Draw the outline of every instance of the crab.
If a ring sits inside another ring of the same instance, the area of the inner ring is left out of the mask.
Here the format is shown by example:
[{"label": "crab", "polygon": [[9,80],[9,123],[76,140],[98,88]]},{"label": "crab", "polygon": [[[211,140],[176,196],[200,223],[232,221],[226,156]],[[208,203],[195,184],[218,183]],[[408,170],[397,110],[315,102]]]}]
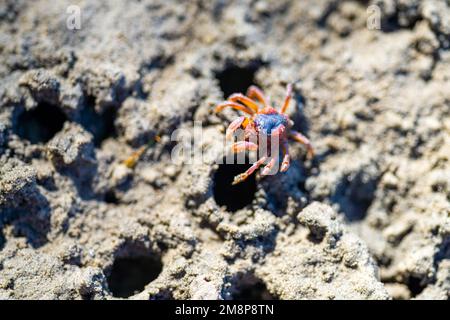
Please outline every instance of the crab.
[{"label": "crab", "polygon": [[[237,184],[244,181],[259,168],[263,165],[265,165],[261,172],[261,176],[269,175],[279,161],[281,154],[282,160],[279,172],[285,172],[289,169],[290,163],[290,159],[288,141],[289,138],[304,145],[307,149],[307,157],[312,158],[314,154],[313,148],[309,139],[299,132],[291,129],[294,123],[286,113],[290,101],[292,96],[292,84],[287,84],[287,91],[284,102],[279,111],[271,107],[262,90],[255,86],[250,86],[247,91],[246,95],[239,93],[234,93],[225,101],[216,106],[215,112],[219,112],[228,107],[244,112],[248,116],[242,116],[231,122],[226,131],[226,139],[233,139],[238,129],[243,129],[243,140],[233,143],[231,147],[233,153],[253,151],[258,151],[259,159],[255,162],[244,172],[234,177],[233,185]],[[272,156],[271,147],[275,142],[278,143],[278,152]]]}]

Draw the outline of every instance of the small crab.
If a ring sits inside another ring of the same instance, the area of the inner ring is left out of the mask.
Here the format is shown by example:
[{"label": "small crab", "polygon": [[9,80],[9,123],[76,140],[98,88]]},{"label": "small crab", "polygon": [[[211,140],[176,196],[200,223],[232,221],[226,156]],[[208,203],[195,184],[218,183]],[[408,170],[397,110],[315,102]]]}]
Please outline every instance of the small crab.
[{"label": "small crab", "polygon": [[[286,172],[290,165],[290,158],[288,148],[288,137],[306,146],[308,158],[312,158],[314,153],[311,143],[305,136],[298,132],[291,129],[294,123],[285,113],[290,101],[292,94],[292,84],[287,84],[287,93],[280,111],[270,106],[262,90],[255,86],[249,87],[246,95],[239,93],[232,94],[227,100],[217,106],[215,111],[219,112],[228,107],[236,109],[248,114],[250,116],[242,116],[231,122],[226,131],[226,139],[232,138],[238,129],[244,129],[244,139],[233,144],[231,148],[234,153],[249,151],[258,151],[260,158],[252,164],[250,168],[234,178],[233,185],[240,183],[246,179],[261,166],[266,164],[261,173],[263,175],[268,175],[278,162],[281,150],[282,160],[280,170],[282,172]],[[276,138],[280,149],[277,155],[271,156],[271,142],[273,145]],[[264,107],[260,109],[258,104],[255,99]]]}]

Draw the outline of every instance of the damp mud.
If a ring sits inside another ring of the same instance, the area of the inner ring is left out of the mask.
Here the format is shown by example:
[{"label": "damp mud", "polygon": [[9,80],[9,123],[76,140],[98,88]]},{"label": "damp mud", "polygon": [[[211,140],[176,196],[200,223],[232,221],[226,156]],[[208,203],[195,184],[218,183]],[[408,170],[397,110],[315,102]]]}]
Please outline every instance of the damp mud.
[{"label": "damp mud", "polygon": [[[0,299],[450,299],[450,3],[444,0],[302,1],[286,0],[276,1],[20,1],[0,1]],[[231,187],[233,177],[248,168],[249,164],[221,164],[225,129],[239,114],[230,108],[217,115],[213,108],[234,92],[245,92],[250,85],[261,86],[275,106],[282,103],[287,83],[293,83],[294,93],[288,112],[297,129],[311,139],[316,155],[310,160],[300,144],[290,144],[292,163],[287,173],[264,177],[257,173],[242,184]],[[193,134],[195,122],[202,124],[203,140],[191,150],[209,155],[200,162],[175,162],[171,155],[176,145],[171,134],[177,129]],[[134,167],[125,165],[123,161],[146,144],[150,144]],[[379,25],[369,29],[368,20],[374,9],[379,10]],[[74,12],[80,11],[79,28],[71,29],[68,20]]]}]

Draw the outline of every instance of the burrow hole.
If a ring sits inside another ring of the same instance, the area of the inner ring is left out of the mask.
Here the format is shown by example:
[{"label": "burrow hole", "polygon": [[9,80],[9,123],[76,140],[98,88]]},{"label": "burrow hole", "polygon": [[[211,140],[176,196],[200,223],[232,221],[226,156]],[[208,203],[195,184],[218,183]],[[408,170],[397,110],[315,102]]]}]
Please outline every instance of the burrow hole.
[{"label": "burrow hole", "polygon": [[[2,227],[4,226],[0,225],[0,251],[2,250],[6,242],[6,240],[2,232]],[[2,269],[1,267],[1,263],[0,266],[0,270]]]},{"label": "burrow hole", "polygon": [[100,147],[103,141],[108,138],[116,136],[115,121],[117,113],[117,108],[113,106],[107,107],[101,114],[95,110],[95,97],[91,96],[87,96],[85,100],[84,106],[80,114],[80,122],[83,127],[93,135],[94,139],[94,143],[96,147]]},{"label": "burrow hole", "polygon": [[104,196],[104,200],[106,203],[113,204],[117,204],[119,203],[119,199],[118,199],[115,191],[114,190],[110,190],[106,192]]},{"label": "burrow hole", "polygon": [[424,284],[421,278],[413,276],[409,276],[406,282],[407,282],[408,289],[409,289],[411,293],[411,297],[415,297],[421,293],[425,288],[426,286],[426,284]]},{"label": "burrow hole", "polygon": [[352,177],[348,176],[344,176],[338,184],[333,195],[331,197],[331,202],[338,204],[341,211],[345,214],[346,218],[349,222],[354,222],[363,220],[366,216],[369,208],[375,198],[378,182],[378,178],[366,177],[365,171],[361,171]]},{"label": "burrow hole", "polygon": [[231,94],[236,93],[241,93],[245,94],[247,89],[252,85],[255,85],[255,74],[258,69],[262,64],[259,62],[253,62],[243,67],[238,66],[233,64],[229,65],[223,70],[217,73],[216,76],[219,82],[220,87],[223,93],[224,99],[228,98]]},{"label": "burrow hole", "polygon": [[129,248],[123,251],[127,254],[116,257],[112,266],[112,268],[107,278],[108,286],[114,297],[123,298],[127,298],[144,290],[145,286],[158,277],[162,270],[163,266],[160,256],[153,253],[146,252],[141,250],[134,251],[135,248]]},{"label": "burrow hole", "polygon": [[251,166],[246,158],[246,164],[237,164],[235,160],[233,164],[226,164],[226,160],[224,157],[223,164],[220,164],[218,170],[214,173],[213,193],[216,203],[220,206],[225,206],[228,211],[234,212],[252,203],[254,199],[256,191],[256,183],[255,172],[244,181],[236,185],[232,185],[235,176],[246,171]]},{"label": "burrow hole", "polygon": [[18,117],[14,127],[14,131],[20,138],[28,140],[31,144],[46,143],[56,135],[63,127],[64,123],[67,119],[65,115],[57,106],[43,102],[41,102],[34,109],[21,113]]},{"label": "burrow hole", "polygon": [[238,282],[232,295],[232,300],[277,300],[277,298],[272,295],[268,290],[266,285],[263,280],[257,277],[253,274],[247,274],[241,278]]}]

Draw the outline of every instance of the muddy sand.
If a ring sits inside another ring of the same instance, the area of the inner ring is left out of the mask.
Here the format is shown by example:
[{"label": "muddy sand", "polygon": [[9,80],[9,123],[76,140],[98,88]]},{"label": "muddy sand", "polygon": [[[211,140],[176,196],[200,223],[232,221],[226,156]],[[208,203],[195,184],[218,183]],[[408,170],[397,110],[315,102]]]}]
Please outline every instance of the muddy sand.
[{"label": "muddy sand", "polygon": [[[2,0],[0,6],[0,299],[15,299],[450,299],[450,4],[447,0],[303,1],[117,1],[30,1]],[[277,106],[283,99],[287,83],[294,83],[294,98],[288,109],[297,129],[311,139],[317,154],[309,161],[302,146],[291,142],[292,163],[288,173],[262,177],[259,173],[234,188],[230,184],[234,176],[250,166],[215,163],[224,156],[222,144],[225,129],[240,113],[230,109],[215,115],[214,106],[235,92],[244,92],[252,83],[260,86]],[[176,146],[171,134],[181,127],[186,135],[193,133],[195,122],[203,126],[203,142],[192,147],[209,155],[203,162],[174,162],[170,155]],[[124,160],[151,141],[135,166],[124,166]],[[368,20],[379,9],[376,28],[369,27]],[[69,20],[79,9],[80,19]]]}]

